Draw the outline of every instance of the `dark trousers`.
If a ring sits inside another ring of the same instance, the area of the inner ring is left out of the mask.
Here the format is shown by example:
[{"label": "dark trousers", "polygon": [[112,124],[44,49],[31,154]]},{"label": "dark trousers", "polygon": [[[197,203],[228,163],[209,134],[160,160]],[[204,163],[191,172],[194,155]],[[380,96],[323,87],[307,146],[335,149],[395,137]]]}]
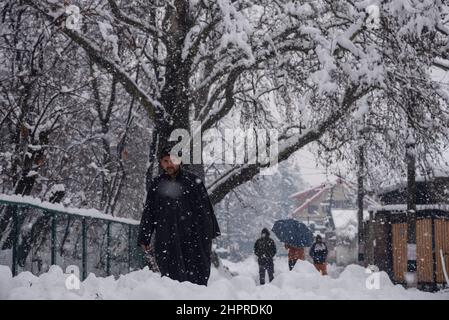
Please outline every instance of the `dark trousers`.
[{"label": "dark trousers", "polygon": [[291,271],[295,265],[297,261],[297,259],[292,259],[294,260],[288,260],[288,262],[289,270]]},{"label": "dark trousers", "polygon": [[268,260],[259,260],[259,269],[260,283],[261,285],[265,284],[265,272],[269,273],[268,274],[269,279],[270,283],[273,279],[274,277],[274,264],[272,259]]}]

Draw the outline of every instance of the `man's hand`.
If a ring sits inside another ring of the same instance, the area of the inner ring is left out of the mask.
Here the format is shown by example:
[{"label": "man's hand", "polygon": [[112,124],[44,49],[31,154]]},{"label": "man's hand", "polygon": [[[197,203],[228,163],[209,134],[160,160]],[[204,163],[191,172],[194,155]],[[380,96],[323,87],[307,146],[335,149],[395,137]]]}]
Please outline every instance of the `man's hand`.
[{"label": "man's hand", "polygon": [[150,245],[146,245],[142,244],[141,247],[145,253],[148,253],[150,250]]}]

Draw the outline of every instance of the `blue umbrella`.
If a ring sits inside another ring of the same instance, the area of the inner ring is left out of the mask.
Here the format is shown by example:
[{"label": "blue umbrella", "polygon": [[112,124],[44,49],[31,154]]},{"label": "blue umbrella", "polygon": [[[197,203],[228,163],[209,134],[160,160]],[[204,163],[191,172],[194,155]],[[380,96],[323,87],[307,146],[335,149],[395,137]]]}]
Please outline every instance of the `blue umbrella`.
[{"label": "blue umbrella", "polygon": [[275,234],[280,241],[289,245],[296,247],[310,247],[313,243],[313,234],[309,228],[304,224],[296,220],[292,219],[285,219],[281,220],[276,220],[272,228],[273,233]]}]

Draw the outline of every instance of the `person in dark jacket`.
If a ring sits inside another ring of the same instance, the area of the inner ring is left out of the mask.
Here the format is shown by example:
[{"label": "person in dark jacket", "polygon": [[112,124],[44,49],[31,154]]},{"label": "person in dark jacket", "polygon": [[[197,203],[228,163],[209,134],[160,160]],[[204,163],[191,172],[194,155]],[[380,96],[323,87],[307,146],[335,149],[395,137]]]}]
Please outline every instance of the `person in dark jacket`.
[{"label": "person in dark jacket", "polygon": [[273,258],[276,253],[276,247],[274,241],[270,238],[270,234],[267,228],[264,228],[261,233],[261,237],[256,242],[254,246],[254,252],[258,259],[259,269],[260,283],[261,285],[265,284],[265,274],[267,270],[270,283],[274,278],[274,265]]},{"label": "person in dark jacket", "polygon": [[195,175],[183,169],[179,158],[175,155],[170,155],[170,149],[166,148],[160,155],[160,164],[164,172],[152,180],[149,188],[141,220],[138,243],[146,253],[150,248],[151,238],[154,233],[154,253],[158,268],[163,276],[167,276],[180,282],[187,281],[201,285],[206,285],[210,276],[212,240],[221,234],[214,211],[203,182]]},{"label": "person in dark jacket", "polygon": [[315,243],[313,243],[308,254],[312,257],[315,268],[323,275],[327,275],[327,266],[326,261],[328,253],[328,250],[326,245],[322,240],[321,236],[317,234]]}]

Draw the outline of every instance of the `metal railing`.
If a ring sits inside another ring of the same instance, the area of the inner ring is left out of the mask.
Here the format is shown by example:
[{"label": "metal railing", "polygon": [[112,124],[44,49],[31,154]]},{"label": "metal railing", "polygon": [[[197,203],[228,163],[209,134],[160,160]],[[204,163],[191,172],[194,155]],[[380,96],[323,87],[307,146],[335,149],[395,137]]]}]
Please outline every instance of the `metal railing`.
[{"label": "metal railing", "polygon": [[138,249],[135,239],[139,223],[137,220],[126,219],[113,217],[105,214],[86,209],[65,208],[61,205],[43,202],[29,197],[23,197],[0,195],[0,205],[5,205],[10,208],[12,215],[12,253],[11,270],[14,277],[18,272],[18,249],[20,233],[19,219],[26,209],[36,209],[49,216],[50,237],[51,265],[57,265],[57,222],[60,217],[66,217],[81,220],[81,280],[84,280],[88,274],[88,246],[87,242],[88,234],[89,222],[97,221],[106,225],[106,272],[107,276],[111,275],[111,226],[114,224],[119,224],[127,228],[128,247],[127,248],[128,272],[132,270],[133,261],[141,265],[141,253]]}]

